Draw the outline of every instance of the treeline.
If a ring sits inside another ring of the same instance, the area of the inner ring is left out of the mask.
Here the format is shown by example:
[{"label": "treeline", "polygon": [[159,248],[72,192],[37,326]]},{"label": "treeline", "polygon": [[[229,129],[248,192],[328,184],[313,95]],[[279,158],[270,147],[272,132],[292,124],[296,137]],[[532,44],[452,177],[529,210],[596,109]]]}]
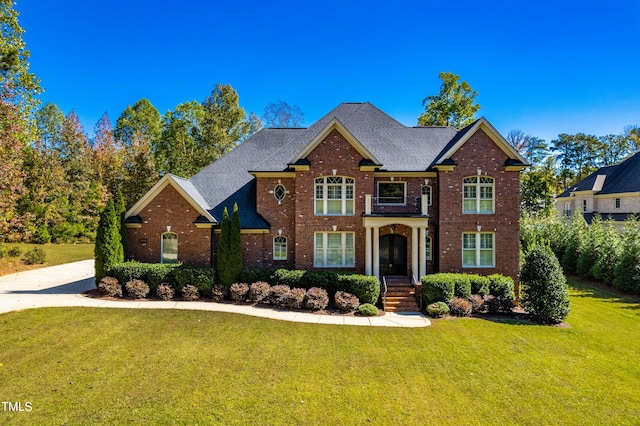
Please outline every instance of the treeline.
[{"label": "treeline", "polygon": [[517,130],[509,132],[507,139],[527,160],[532,166],[521,173],[521,211],[525,214],[545,217],[550,215],[554,206],[554,197],[595,171],[602,167],[619,163],[640,150],[640,127],[633,125],[625,128],[622,133],[602,136],[587,135],[583,133],[573,134],[561,134],[548,145],[545,141]]},{"label": "treeline", "polygon": [[588,226],[579,210],[570,218],[556,214],[543,219],[526,216],[521,219],[520,238],[524,251],[533,244],[548,245],[560,261],[565,273],[574,274],[591,279],[595,279],[626,292],[640,295],[640,221],[632,215],[623,225],[608,219],[603,220],[597,214]]}]

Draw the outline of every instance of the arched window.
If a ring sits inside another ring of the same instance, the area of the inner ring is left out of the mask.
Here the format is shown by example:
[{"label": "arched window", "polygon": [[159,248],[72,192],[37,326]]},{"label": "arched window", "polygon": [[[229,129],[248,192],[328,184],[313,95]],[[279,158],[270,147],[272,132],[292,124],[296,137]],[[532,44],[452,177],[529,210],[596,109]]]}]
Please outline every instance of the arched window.
[{"label": "arched window", "polygon": [[178,263],[178,235],[172,232],[162,233],[161,242],[161,263]]},{"label": "arched window", "polygon": [[427,196],[427,203],[430,207],[432,204],[432,187],[429,185],[425,185],[421,187],[421,194]]},{"label": "arched window", "polygon": [[354,179],[345,177],[335,176],[328,176],[315,179],[315,215],[354,215]]},{"label": "arched window", "polygon": [[485,214],[490,213],[494,213],[494,178],[483,176],[471,176],[463,179],[463,213],[471,214],[476,213]]},{"label": "arched window", "polygon": [[283,236],[275,236],[273,242],[273,260],[287,260],[287,238]]}]

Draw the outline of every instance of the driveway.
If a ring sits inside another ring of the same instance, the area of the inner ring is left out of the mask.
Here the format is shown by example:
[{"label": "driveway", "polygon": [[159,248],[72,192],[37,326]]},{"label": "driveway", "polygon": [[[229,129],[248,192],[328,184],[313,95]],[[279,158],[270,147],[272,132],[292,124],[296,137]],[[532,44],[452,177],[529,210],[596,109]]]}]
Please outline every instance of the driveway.
[{"label": "driveway", "polygon": [[324,324],[370,326],[403,327],[424,327],[430,325],[429,319],[418,313],[387,313],[383,316],[371,317],[332,315],[323,315],[274,309],[270,308],[210,302],[109,300],[96,299],[83,296],[81,293],[95,288],[94,269],[94,260],[87,260],[78,262],[17,273],[0,277],[0,314],[8,312],[41,307],[69,307],[78,306],[112,308],[165,309],[182,309],[227,312],[288,321]]}]

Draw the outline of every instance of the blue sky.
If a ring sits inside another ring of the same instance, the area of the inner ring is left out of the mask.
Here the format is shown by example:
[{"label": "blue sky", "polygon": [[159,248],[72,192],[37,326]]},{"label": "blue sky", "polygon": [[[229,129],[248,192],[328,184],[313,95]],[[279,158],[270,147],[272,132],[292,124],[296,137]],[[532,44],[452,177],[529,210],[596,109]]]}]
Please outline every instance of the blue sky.
[{"label": "blue sky", "polygon": [[504,135],[514,128],[550,141],[560,133],[586,133],[598,135],[623,132],[623,127],[640,123],[640,2],[633,0],[585,1],[403,1],[294,1],[188,0],[82,1],[18,0],[17,5],[33,72],[42,80],[44,102],[54,102],[66,113],[75,108],[89,134],[105,110],[114,122],[126,106],[146,97],[162,114],[185,101],[205,99],[216,83],[231,84],[239,94],[242,107],[261,115],[267,103],[283,100],[304,110],[307,126],[341,102],[369,101],[406,125],[416,125],[424,97],[439,92],[439,71],[455,72],[478,92],[479,116],[484,116]]}]

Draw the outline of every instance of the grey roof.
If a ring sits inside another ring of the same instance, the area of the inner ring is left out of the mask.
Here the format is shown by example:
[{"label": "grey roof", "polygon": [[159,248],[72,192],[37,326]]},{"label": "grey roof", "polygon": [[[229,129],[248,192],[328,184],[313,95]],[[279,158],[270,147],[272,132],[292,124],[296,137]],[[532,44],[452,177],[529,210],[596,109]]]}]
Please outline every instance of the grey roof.
[{"label": "grey roof", "polygon": [[380,170],[393,171],[424,171],[430,168],[444,149],[460,137],[458,131],[451,127],[407,127],[369,103],[342,103],[306,129],[263,129],[237,146],[231,151],[192,177],[190,181],[208,205],[212,215],[219,221],[225,206],[231,213],[234,203],[238,203],[243,228],[264,229],[270,226],[255,210],[255,178],[249,171],[287,171],[290,164],[334,119],[341,123],[382,165]]},{"label": "grey roof", "polygon": [[563,192],[557,198],[565,198],[570,196],[572,192],[593,190],[600,194],[611,194],[633,192],[640,192],[640,151],[619,164],[611,166],[606,166],[599,169]]}]

